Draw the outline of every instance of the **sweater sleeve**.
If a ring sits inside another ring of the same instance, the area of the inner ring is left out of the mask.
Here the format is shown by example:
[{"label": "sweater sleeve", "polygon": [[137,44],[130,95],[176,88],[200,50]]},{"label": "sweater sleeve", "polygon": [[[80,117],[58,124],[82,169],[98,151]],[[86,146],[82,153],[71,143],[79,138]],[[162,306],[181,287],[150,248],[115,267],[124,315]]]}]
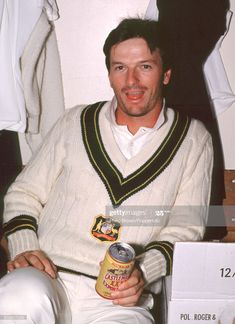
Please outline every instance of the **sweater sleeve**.
[{"label": "sweater sleeve", "polygon": [[146,246],[146,251],[141,257],[140,264],[147,284],[154,282],[163,276],[171,274],[173,254],[173,246],[175,242],[182,241],[197,241],[202,239],[205,229],[207,219],[211,188],[211,179],[213,163],[213,149],[210,134],[204,131],[204,135],[191,151],[184,166],[184,172],[178,190],[173,208],[170,211],[166,224],[162,229],[155,242],[152,242]]},{"label": "sweater sleeve", "polygon": [[41,147],[21,173],[10,187],[4,199],[4,233],[8,240],[10,256],[12,259],[18,254],[28,250],[40,249],[37,237],[37,225],[39,221],[42,210],[47,201],[49,195],[63,167],[62,163],[65,155],[65,140],[64,136],[67,123],[67,114],[57,122],[57,123],[49,133]]}]

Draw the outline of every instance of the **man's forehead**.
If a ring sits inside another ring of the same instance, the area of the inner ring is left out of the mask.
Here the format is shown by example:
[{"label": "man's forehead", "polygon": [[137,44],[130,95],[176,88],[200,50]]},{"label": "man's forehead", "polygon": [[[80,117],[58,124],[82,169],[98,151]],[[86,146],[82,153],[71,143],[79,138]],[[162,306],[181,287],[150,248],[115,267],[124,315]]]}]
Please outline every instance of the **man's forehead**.
[{"label": "man's forehead", "polygon": [[142,38],[130,38],[112,46],[111,51],[111,60],[116,60],[114,59],[122,58],[124,59],[129,57],[135,59],[133,58],[144,60],[152,60],[157,58],[160,54],[160,52],[158,48],[155,50],[151,52],[146,41]]}]

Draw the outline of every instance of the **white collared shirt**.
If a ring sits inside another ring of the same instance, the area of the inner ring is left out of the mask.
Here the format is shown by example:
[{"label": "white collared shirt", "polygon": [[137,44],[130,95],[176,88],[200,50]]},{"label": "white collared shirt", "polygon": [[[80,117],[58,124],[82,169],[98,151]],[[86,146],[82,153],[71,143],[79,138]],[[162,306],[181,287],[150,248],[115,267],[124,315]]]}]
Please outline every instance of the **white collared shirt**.
[{"label": "white collared shirt", "polygon": [[166,120],[165,111],[165,103],[155,124],[152,128],[146,127],[140,127],[137,132],[133,135],[128,129],[127,125],[118,125],[116,121],[115,115],[115,111],[117,107],[117,102],[115,96],[112,101],[111,108],[109,112],[105,117],[110,121],[113,134],[118,145],[120,150],[127,160],[133,157],[141,150],[144,145],[152,139],[154,135],[156,130],[157,130],[164,124]]}]

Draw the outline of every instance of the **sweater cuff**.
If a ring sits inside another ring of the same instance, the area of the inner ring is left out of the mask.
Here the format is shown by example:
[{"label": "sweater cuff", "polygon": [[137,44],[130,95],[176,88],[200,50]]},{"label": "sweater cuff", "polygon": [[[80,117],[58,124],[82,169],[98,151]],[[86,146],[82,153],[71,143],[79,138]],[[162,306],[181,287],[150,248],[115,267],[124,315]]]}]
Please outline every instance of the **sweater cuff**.
[{"label": "sweater cuff", "polygon": [[165,275],[171,275],[172,271],[173,255],[173,247],[174,247],[172,243],[168,241],[155,241],[150,243],[146,246],[145,251],[154,250],[158,251],[164,258],[166,262],[166,271]]},{"label": "sweater cuff", "polygon": [[14,233],[8,236],[8,246],[10,257],[11,260],[15,258],[15,256],[23,252],[33,250],[40,250],[40,248],[37,236],[35,232],[34,231],[25,229],[26,230],[21,230]]},{"label": "sweater cuff", "polygon": [[146,286],[162,277],[166,275],[167,271],[166,270],[166,260],[162,253],[156,250],[150,250],[138,256],[139,264],[140,268],[142,271]]}]

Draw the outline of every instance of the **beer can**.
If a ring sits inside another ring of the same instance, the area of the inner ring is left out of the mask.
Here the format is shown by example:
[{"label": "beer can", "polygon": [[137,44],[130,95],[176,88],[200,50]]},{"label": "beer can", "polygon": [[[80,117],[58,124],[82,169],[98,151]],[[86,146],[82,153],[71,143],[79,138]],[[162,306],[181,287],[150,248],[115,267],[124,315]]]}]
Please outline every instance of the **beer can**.
[{"label": "beer can", "polygon": [[98,294],[103,297],[107,299],[111,299],[111,293],[116,290],[117,290],[120,284],[128,279],[131,273],[134,266],[135,258],[135,252],[133,248],[127,243],[118,242],[112,244],[107,251],[103,262],[100,271],[95,287]]}]

